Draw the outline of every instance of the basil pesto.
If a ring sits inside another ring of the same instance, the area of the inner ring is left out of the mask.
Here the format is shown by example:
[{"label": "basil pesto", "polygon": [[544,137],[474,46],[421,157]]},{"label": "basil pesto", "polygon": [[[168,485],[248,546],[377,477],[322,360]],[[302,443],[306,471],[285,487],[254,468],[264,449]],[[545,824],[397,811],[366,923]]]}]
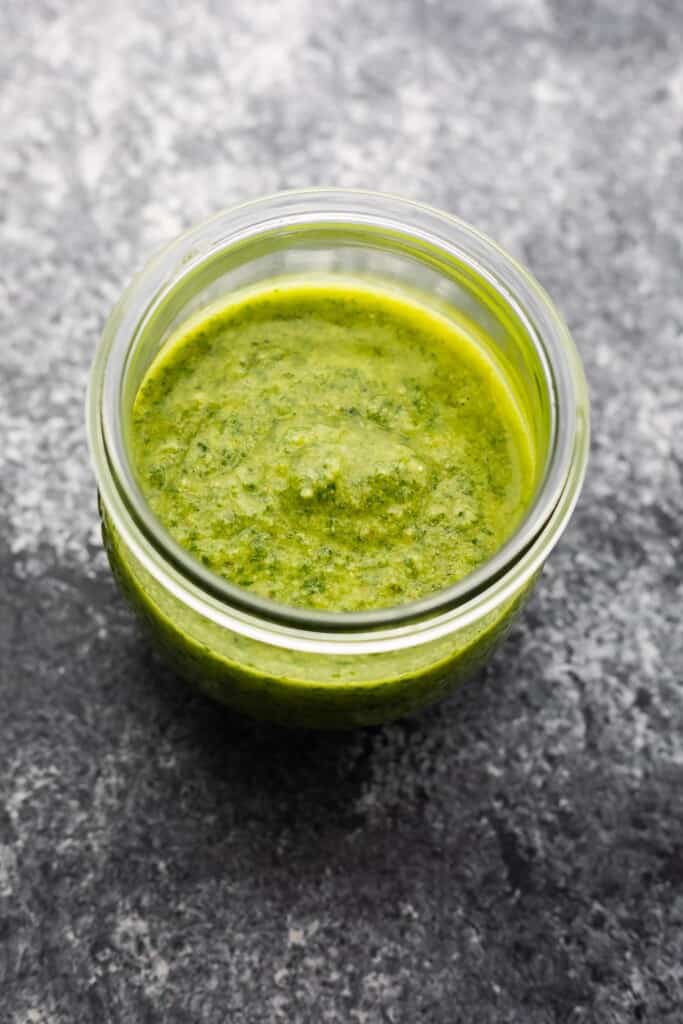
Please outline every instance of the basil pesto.
[{"label": "basil pesto", "polygon": [[523,417],[488,354],[451,323],[407,299],[357,286],[325,283],[271,287],[186,324],[161,351],[144,378],[133,409],[132,452],[140,486],[153,512],[182,547],[228,581],[285,604],[332,611],[356,611],[407,603],[453,583],[490,557],[513,532],[531,501],[535,459]]}]

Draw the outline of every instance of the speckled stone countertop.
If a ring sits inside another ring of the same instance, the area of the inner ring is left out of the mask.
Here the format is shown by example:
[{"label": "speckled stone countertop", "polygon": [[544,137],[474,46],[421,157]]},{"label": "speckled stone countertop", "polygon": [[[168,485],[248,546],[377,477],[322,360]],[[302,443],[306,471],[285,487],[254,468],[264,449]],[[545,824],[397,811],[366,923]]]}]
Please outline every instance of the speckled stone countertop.
[{"label": "speckled stone countertop", "polygon": [[[0,185],[0,1015],[1,1024],[224,1024],[418,1024],[675,1024],[683,1012],[683,656],[682,602],[683,438],[682,242],[683,8],[674,0],[498,0],[254,1],[237,4],[36,0],[1,4]],[[282,188],[323,183],[391,190],[447,208],[484,229],[528,263],[563,309],[585,360],[593,401],[592,461],[584,497],[525,614],[486,672],[449,701],[413,720],[359,733],[310,736],[239,720],[193,695],[153,656],[114,587],[102,554],[83,428],[83,392],[98,333],[123,284],[154,248],[189,224],[237,200]]]}]

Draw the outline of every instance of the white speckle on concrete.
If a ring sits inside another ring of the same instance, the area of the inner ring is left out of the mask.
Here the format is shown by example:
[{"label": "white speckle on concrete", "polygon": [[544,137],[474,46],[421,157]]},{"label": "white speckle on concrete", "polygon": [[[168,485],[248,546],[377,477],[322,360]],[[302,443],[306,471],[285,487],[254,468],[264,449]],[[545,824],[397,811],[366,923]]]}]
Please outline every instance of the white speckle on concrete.
[{"label": "white speckle on concrete", "polygon": [[303,947],[306,943],[306,938],[303,929],[297,928],[289,928],[287,940],[290,947]]},{"label": "white speckle on concrete", "polygon": [[14,1024],[55,1024],[55,1018],[51,1010],[45,1008],[33,1007],[26,1011],[18,1013],[13,1016],[13,1020]]},{"label": "white speckle on concrete", "polygon": [[0,844],[0,897],[9,897],[14,891],[16,882],[17,862],[17,856],[14,848],[6,844]]},{"label": "white speckle on concrete", "polygon": [[118,918],[114,932],[114,941],[118,950],[125,955],[126,961],[133,967],[133,975],[148,996],[154,1000],[163,990],[169,975],[169,965],[165,958],[156,951],[147,922],[138,913],[130,912]]},{"label": "white speckle on concrete", "polygon": [[670,76],[667,83],[668,90],[678,110],[683,112],[683,63],[681,61]]}]

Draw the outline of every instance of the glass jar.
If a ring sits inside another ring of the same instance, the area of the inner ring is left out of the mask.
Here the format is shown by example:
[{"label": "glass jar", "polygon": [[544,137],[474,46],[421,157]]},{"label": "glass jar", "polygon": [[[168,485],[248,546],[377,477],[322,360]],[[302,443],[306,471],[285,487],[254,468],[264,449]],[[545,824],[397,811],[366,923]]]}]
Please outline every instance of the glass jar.
[{"label": "glass jar", "polygon": [[[588,396],[580,360],[566,327],[544,291],[525,270],[483,235],[451,216],[403,199],[359,191],[312,190],[279,194],[230,209],[176,239],[151,260],[127,288],[106,325],[92,369],[88,397],[89,440],[98,487],[104,539],[111,566],[123,590],[179,672],[208,695],[240,711],[284,723],[333,728],[375,723],[411,712],[440,697],[486,658],[523,602],[570,517],[584,477],[588,448]],[[329,613],[279,605],[233,585],[214,574],[177,545],[152,514],[138,486],[129,458],[132,405],[145,372],[169,336],[187,319],[239,289],[293,277],[351,279],[408,296],[451,319],[487,345],[529,422],[539,465],[533,501],[517,530],[492,558],[454,585],[410,604],[358,613]]]}]

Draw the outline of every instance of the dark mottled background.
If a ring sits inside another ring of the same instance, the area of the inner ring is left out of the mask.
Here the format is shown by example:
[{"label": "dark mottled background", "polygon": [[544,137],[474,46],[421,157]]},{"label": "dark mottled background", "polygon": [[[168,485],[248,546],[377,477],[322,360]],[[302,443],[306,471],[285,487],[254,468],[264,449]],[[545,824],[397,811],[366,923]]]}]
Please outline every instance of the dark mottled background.
[{"label": "dark mottled background", "polygon": [[[683,670],[682,589],[683,439],[682,243],[683,9],[677,0],[379,0],[210,2],[6,0],[1,6],[0,109],[0,1019],[3,1024],[214,1024],[404,1024],[679,1023],[683,1013]],[[449,702],[414,720],[348,735],[295,735],[239,720],[191,695],[150,653],[104,567],[83,430],[83,396],[88,368],[106,313],[135,267],[162,241],[226,204],[280,188],[321,183],[388,189],[443,206],[482,227],[529,264],[563,308],[586,362],[594,409],[592,464],[582,502],[524,617],[487,672]]]}]

